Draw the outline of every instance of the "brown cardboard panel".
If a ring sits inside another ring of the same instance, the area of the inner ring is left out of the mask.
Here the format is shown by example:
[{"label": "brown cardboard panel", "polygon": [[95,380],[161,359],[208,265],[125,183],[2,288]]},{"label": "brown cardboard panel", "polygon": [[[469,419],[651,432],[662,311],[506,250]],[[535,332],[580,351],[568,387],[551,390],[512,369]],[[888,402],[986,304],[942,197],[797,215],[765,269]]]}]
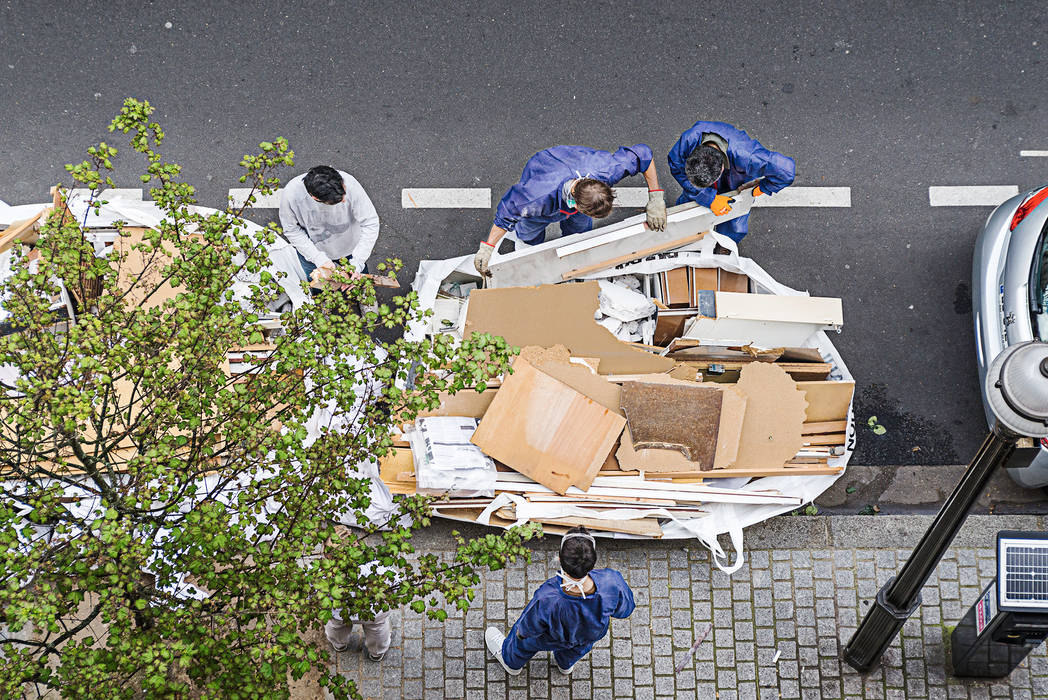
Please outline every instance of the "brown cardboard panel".
[{"label": "brown cardboard panel", "polygon": [[661,372],[670,370],[675,364],[670,360],[632,347],[620,341],[606,329],[596,324],[593,317],[598,305],[598,283],[590,281],[579,283],[477,290],[471,293],[465,329],[466,334],[478,332],[503,336],[510,344],[521,347],[531,345],[550,347],[559,344],[565,345],[573,355],[600,358],[599,373],[605,374]]},{"label": "brown cardboard panel", "polygon": [[656,317],[656,324],[653,335],[653,343],[658,346],[665,346],[675,339],[680,337],[684,331],[684,327],[687,321],[696,315],[698,311],[681,313],[680,311],[668,313],[662,310],[658,310]]},{"label": "brown cardboard panel", "polygon": [[732,467],[737,459],[747,401],[746,397],[733,387],[725,387],[722,392],[722,403],[714,468],[723,469]]},{"label": "brown cardboard panel", "polygon": [[712,469],[716,450],[721,408],[722,392],[717,388],[695,383],[691,385],[627,382],[622,386],[621,405],[626,414],[634,449],[679,449],[688,460],[701,463],[701,468]]},{"label": "brown cardboard panel", "polygon": [[689,267],[679,267],[660,273],[660,280],[663,297],[662,301],[671,308],[688,308],[691,303],[691,292],[689,284]]},{"label": "brown cardboard panel", "polygon": [[796,382],[777,365],[770,363],[751,363],[742,368],[736,389],[747,398],[745,414],[735,466],[741,468],[781,467],[793,458],[803,445],[801,434],[807,403]]},{"label": "brown cardboard panel", "polygon": [[682,380],[693,381],[701,381],[696,368],[692,366],[681,364],[677,364],[674,368],[667,373],[671,377]]},{"label": "brown cardboard panel", "polygon": [[798,388],[804,392],[808,403],[805,422],[824,422],[846,420],[853,395],[855,385],[853,381],[814,381],[810,382],[798,382]]},{"label": "brown cardboard panel", "polygon": [[557,345],[551,348],[543,348],[536,346],[529,346],[522,349],[519,356],[536,368],[597,402],[617,414],[622,415],[620,408],[620,387],[594,372],[590,367],[571,362],[568,350],[562,345]]},{"label": "brown cardboard panel", "polygon": [[148,229],[127,227],[122,230],[125,235],[117,236],[113,245],[114,253],[127,255],[118,267],[118,283],[121,290],[130,290],[124,298],[128,303],[148,308],[161,305],[169,299],[174,298],[181,289],[173,287],[164,277],[163,268],[171,264],[171,255],[176,253],[174,244],[165,240],[162,244],[162,249],[151,252],[133,249],[142,242]]},{"label": "brown cardboard panel", "polygon": [[498,389],[490,389],[480,392],[470,389],[464,389],[452,395],[444,392],[439,393],[440,405],[435,409],[419,413],[419,417],[442,416],[458,416],[480,418],[484,415],[497,393]]},{"label": "brown cardboard panel", "polygon": [[514,365],[514,372],[506,378],[471,440],[488,455],[563,495],[570,485],[583,480],[591,470],[596,473],[605,462],[626,423],[623,417],[564,383],[536,369],[524,359],[518,358]]},{"label": "brown cardboard panel", "polygon": [[749,280],[748,276],[744,274],[734,273],[721,269],[719,279],[719,291],[730,292],[745,293],[749,293]]}]

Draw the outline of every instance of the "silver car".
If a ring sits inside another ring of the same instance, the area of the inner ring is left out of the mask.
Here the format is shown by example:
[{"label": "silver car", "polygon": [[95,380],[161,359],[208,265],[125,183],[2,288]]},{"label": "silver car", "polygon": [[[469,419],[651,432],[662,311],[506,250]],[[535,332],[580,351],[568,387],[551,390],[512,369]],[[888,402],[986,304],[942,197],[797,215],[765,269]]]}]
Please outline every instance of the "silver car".
[{"label": "silver car", "polygon": [[[1010,198],[992,212],[977,239],[973,259],[972,301],[977,360],[981,391],[984,387],[987,368],[1001,351],[1012,344],[1033,340],[1048,341],[1048,204],[1048,185]],[[1007,466],[1010,477],[1021,486],[1033,488],[1048,486],[1048,441],[1042,440],[1039,446],[1018,450]],[[983,404],[988,424],[993,425],[994,417],[983,393]]]}]

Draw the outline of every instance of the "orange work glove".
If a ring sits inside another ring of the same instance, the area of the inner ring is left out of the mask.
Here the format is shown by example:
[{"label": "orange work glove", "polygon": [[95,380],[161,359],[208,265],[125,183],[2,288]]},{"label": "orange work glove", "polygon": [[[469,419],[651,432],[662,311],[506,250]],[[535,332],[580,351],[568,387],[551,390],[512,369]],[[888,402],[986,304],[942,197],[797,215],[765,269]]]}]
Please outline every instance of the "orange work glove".
[{"label": "orange work glove", "polygon": [[729,213],[731,210],[731,205],[735,200],[725,195],[716,195],[710,206],[711,211],[717,216],[720,216]]},{"label": "orange work glove", "polygon": [[763,192],[762,192],[759,186],[760,185],[758,185],[753,188],[752,192],[752,196],[755,198],[760,196],[765,193]]}]

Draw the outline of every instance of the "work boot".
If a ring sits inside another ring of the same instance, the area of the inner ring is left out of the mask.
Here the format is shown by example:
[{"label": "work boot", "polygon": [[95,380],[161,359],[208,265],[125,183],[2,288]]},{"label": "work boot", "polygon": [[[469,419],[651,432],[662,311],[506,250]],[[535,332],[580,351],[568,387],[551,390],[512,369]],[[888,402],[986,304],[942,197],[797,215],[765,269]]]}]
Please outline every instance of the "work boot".
[{"label": "work boot", "polygon": [[486,647],[508,674],[515,676],[520,674],[523,669],[512,669],[505,663],[502,653],[502,647],[505,637],[496,627],[487,627],[485,634]]},{"label": "work boot", "polygon": [[373,653],[365,648],[365,657],[370,661],[374,662],[378,662],[382,661],[385,655],[385,652],[377,654]]}]

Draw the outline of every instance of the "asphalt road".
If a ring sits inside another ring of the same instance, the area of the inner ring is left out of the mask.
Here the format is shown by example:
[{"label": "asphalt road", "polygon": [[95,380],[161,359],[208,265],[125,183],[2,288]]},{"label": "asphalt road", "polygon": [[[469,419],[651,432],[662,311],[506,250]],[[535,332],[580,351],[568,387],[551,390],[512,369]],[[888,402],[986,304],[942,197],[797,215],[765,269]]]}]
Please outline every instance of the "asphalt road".
[{"label": "asphalt road", "polygon": [[[249,3],[82,2],[57,8],[36,2],[0,2],[0,198],[9,203],[39,202],[89,144],[107,138],[105,128],[126,95],[151,100],[167,133],[166,153],[198,187],[201,203],[219,205],[235,182],[239,158],[261,140],[288,136],[302,168],[326,162],[354,173],[371,193],[384,227],[375,253],[400,256],[412,271],[419,259],[470,253],[491,222],[484,210],[404,210],[399,206],[402,187],[492,187],[494,199],[518,178],[523,161],[537,150],[562,142],[608,147],[645,141],[653,147],[669,199],[678,195],[664,156],[681,131],[700,118],[733,121],[767,146],[797,159],[797,185],[851,187],[853,205],[847,209],[766,209],[755,212],[742,250],[787,285],[844,298],[846,329],[835,341],[859,383],[857,418],[877,417],[886,434],[863,431],[855,461],[861,464],[947,464],[967,461],[986,432],[976,380],[968,285],[973,242],[989,208],[930,208],[930,185],[1018,185],[1021,191],[1048,182],[1048,158],[1020,158],[1020,149],[1048,149],[1048,81],[1044,81],[1048,4],[1044,2],[801,3],[518,3],[502,10],[474,0],[420,3],[260,2]],[[137,187],[127,168],[119,185]]]}]

